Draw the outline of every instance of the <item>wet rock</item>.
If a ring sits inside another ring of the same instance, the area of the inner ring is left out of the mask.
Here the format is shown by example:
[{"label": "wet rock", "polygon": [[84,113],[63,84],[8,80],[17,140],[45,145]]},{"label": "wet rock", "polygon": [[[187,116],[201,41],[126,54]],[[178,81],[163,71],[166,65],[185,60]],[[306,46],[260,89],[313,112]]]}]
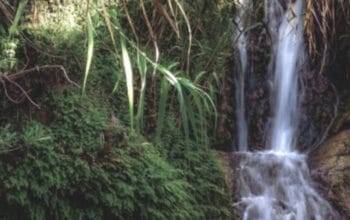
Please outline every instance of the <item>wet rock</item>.
[{"label": "wet rock", "polygon": [[331,138],[324,144],[320,148],[310,155],[310,165],[313,170],[312,172],[314,179],[324,187],[324,192],[326,197],[348,218],[350,218],[350,130],[344,130],[339,133]]}]

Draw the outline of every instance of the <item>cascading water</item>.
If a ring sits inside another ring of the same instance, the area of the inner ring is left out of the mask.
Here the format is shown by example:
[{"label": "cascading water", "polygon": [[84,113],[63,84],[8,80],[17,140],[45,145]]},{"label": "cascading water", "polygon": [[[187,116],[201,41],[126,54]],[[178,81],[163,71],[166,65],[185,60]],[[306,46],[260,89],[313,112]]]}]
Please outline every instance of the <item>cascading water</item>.
[{"label": "cascading water", "polygon": [[237,105],[236,113],[238,145],[240,151],[248,151],[248,133],[246,120],[245,113],[245,78],[247,70],[247,42],[246,35],[244,32],[245,11],[246,13],[248,5],[248,0],[238,0],[239,8],[239,13],[236,19],[235,19],[238,26],[239,31],[237,41],[238,48],[240,61],[240,65],[241,69],[235,78],[236,98],[236,107]]},{"label": "cascading water", "polygon": [[[302,44],[303,40],[302,17],[302,1],[298,0],[296,3],[288,5],[290,6],[281,18],[275,17],[275,19],[281,20],[278,30],[278,35],[276,52],[275,77],[274,82],[276,89],[276,96],[275,117],[273,122],[272,139],[271,147],[273,151],[288,152],[293,151],[293,146],[295,143],[295,130],[297,126],[298,118],[298,113],[297,109],[298,103],[298,89],[297,84],[298,76],[296,71],[298,62],[303,55]],[[273,7],[269,12],[274,12]],[[272,23],[277,23],[276,21]]]},{"label": "cascading water", "polygon": [[[274,68],[274,115],[270,140],[266,147],[267,151],[255,152],[241,152],[238,177],[238,185],[240,192],[240,200],[237,204],[241,209],[243,219],[280,220],[288,219],[302,220],[317,219],[321,220],[338,218],[330,205],[314,189],[306,161],[306,156],[295,151],[296,139],[296,131],[298,124],[298,110],[300,99],[298,92],[298,68],[304,53],[303,46],[303,0],[266,0],[266,9],[271,35],[275,44],[272,49],[273,53],[271,64]],[[247,59],[244,54],[241,59]]]}]

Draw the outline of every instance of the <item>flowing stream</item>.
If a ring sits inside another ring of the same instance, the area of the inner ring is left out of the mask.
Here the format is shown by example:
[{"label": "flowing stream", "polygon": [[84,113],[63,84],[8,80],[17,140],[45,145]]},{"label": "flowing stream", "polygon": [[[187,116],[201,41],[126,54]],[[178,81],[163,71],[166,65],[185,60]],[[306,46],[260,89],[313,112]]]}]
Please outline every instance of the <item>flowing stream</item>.
[{"label": "flowing stream", "polygon": [[[310,220],[314,219],[318,220],[339,219],[327,201],[322,198],[314,188],[306,161],[306,156],[296,151],[297,130],[299,118],[300,97],[298,84],[300,68],[302,64],[304,52],[303,35],[303,12],[304,2],[300,0],[266,0],[266,14],[273,44],[271,64],[273,68],[273,110],[274,114],[269,140],[265,147],[266,151],[254,152],[247,151],[247,140],[240,140],[238,144],[243,144],[240,148],[240,157],[238,177],[238,185],[240,192],[240,199],[237,205],[242,209],[242,219],[257,220]],[[238,45],[241,55],[242,71],[246,71],[246,62],[247,58],[246,49],[246,43],[245,36],[241,36]],[[246,126],[238,126],[238,135],[242,135],[240,139],[247,138]],[[244,92],[240,91],[237,103],[244,105]],[[244,114],[244,107],[238,105],[237,118]],[[244,86],[240,85],[239,90],[244,90]],[[238,121],[238,125],[247,123]],[[240,119],[245,121],[245,116]]]}]

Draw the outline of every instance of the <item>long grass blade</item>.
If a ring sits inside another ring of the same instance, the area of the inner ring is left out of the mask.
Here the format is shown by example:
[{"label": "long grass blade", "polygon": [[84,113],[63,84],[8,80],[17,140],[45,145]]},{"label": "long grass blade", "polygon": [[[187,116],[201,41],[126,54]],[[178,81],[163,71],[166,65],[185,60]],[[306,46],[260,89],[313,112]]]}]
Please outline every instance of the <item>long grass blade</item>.
[{"label": "long grass blade", "polygon": [[[164,77],[163,79],[167,81],[169,85],[173,86],[173,87],[177,93],[177,102],[179,103],[179,107],[181,118],[182,125],[186,139],[189,139],[190,135],[190,123],[188,115],[189,111],[188,106],[191,103],[185,102],[188,95],[185,90],[192,91],[189,93],[191,96],[195,96],[201,101],[201,108],[206,111],[209,115],[213,115],[214,111],[215,121],[216,125],[217,112],[213,101],[207,93],[187,79],[179,77],[171,71],[169,67],[165,67],[149,58],[146,53],[141,50],[135,43],[128,39],[121,29],[119,26],[115,27],[122,39],[128,42],[130,46],[134,48],[139,55],[144,58],[147,63],[150,63],[155,70]],[[156,135],[159,139],[163,125],[162,125],[164,121],[163,116],[163,111],[164,107],[162,103],[159,110],[160,116],[157,121],[159,129],[156,133]],[[204,117],[201,118],[205,121]],[[165,100],[164,96],[162,100]]]},{"label": "long grass blade", "polygon": [[88,40],[88,48],[87,52],[86,65],[85,70],[83,83],[82,90],[82,94],[85,94],[87,79],[90,72],[93,55],[94,47],[94,30],[92,21],[90,13],[88,11],[87,16],[87,22]]},{"label": "long grass blade", "polygon": [[190,80],[180,77],[176,77],[176,74],[172,73],[169,68],[167,68],[156,62],[155,62],[150,58],[138,47],[132,42],[128,40],[124,33],[119,29],[117,29],[122,37],[124,37],[130,44],[140,55],[144,57],[147,62],[149,63],[162,74],[169,83],[174,87],[177,92],[177,99],[179,104],[179,108],[182,120],[183,129],[186,137],[189,137],[190,129],[188,118],[186,103],[184,98],[186,95],[183,90],[185,88],[195,91],[194,94],[201,97],[202,102],[205,106],[206,111],[213,113],[214,111],[215,123],[216,126],[217,111],[214,103],[208,94],[204,91],[198,87],[193,84]]},{"label": "long grass blade", "polygon": [[137,127],[137,131],[140,132],[143,128],[144,118],[143,120],[145,101],[146,84],[147,78],[147,63],[144,57],[137,53],[137,62],[138,70],[140,74],[141,86],[140,91],[140,95],[138,103],[138,108],[136,117]]},{"label": "long grass blade", "polygon": [[27,5],[28,1],[29,0],[21,0],[19,4],[17,9],[16,14],[13,20],[12,24],[9,29],[9,33],[10,37],[14,35],[18,30],[18,26],[20,19],[22,16],[24,12],[25,6]]},{"label": "long grass blade", "polygon": [[132,67],[129,54],[125,44],[125,41],[122,37],[121,39],[122,59],[124,71],[125,73],[127,87],[127,91],[129,104],[129,109],[130,125],[131,129],[134,129],[134,99],[133,80],[133,74]]},{"label": "long grass blade", "polygon": [[169,96],[170,86],[169,82],[164,78],[163,78],[161,82],[160,95],[160,99],[159,103],[158,114],[157,123],[155,140],[159,143],[161,139],[161,135],[163,128],[165,118],[166,108],[167,105],[166,104]]}]

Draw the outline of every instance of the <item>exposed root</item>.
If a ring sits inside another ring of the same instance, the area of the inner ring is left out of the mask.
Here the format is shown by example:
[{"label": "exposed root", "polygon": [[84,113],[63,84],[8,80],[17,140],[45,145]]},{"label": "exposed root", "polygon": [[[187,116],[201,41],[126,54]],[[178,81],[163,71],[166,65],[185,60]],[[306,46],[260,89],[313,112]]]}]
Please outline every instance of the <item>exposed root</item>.
[{"label": "exposed root", "polygon": [[28,94],[19,84],[12,80],[8,77],[7,76],[3,76],[3,78],[4,78],[9,82],[17,87],[27,99],[29,102],[37,108],[40,109],[40,106],[34,102]]},{"label": "exposed root", "polygon": [[[72,84],[78,87],[79,87],[79,85],[70,79],[65,69],[62,65],[46,65],[42,66],[37,66],[33,68],[23,70],[13,74],[2,74],[0,77],[0,83],[2,84],[4,91],[6,97],[12,102],[16,104],[20,104],[23,100],[25,98],[34,106],[40,110],[40,106],[35,102],[33,100],[25,89],[19,84],[15,81],[17,80],[24,77],[26,75],[30,73],[37,72],[47,69],[57,69],[61,70],[62,74],[67,81]],[[13,98],[9,93],[6,85],[6,81],[13,85],[21,92],[21,96],[18,98]]]},{"label": "exposed root", "polygon": [[70,83],[78,87],[80,87],[80,86],[69,78],[67,73],[65,69],[62,65],[44,65],[42,66],[38,66],[28,69],[12,74],[6,77],[9,78],[11,80],[15,80],[22,77],[27,74],[30,73],[34,72],[38,72],[42,70],[49,69],[57,69],[61,70],[62,73],[66,80]]}]

